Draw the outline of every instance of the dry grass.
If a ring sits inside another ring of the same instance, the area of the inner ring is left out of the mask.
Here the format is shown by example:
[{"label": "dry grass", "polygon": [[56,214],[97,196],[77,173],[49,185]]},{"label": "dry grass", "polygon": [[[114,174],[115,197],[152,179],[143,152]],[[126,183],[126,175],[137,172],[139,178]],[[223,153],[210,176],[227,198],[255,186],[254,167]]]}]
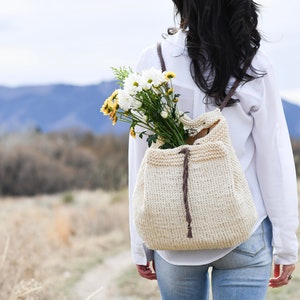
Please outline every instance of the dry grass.
[{"label": "dry grass", "polygon": [[155,300],[160,299],[159,293],[156,281],[150,281],[142,278],[137,275],[136,267],[134,265],[123,271],[125,272],[117,279],[116,290],[116,295],[123,295],[123,299],[138,300]]},{"label": "dry grass", "polygon": [[50,300],[76,299],[71,294],[73,285],[87,269],[100,262],[107,257],[128,247],[127,191],[111,194],[100,191],[94,192],[75,192],[71,203],[64,203],[65,195],[45,196],[17,199],[8,198],[0,200],[0,299],[15,300]]},{"label": "dry grass", "polygon": [[[128,251],[129,247],[127,191],[111,193],[100,191],[91,192],[81,191],[49,196],[38,196],[31,198],[0,198],[0,300],[86,300],[76,298],[73,292],[75,283],[80,279],[82,275],[96,265],[101,264],[105,259],[123,251]],[[159,299],[159,295],[156,282],[144,280],[138,276],[134,264],[130,267],[124,269],[122,274],[110,284],[115,299],[141,300],[145,299],[152,300]],[[300,262],[289,286],[278,289],[269,290],[267,300],[300,299]],[[89,299],[96,300],[102,291],[95,291],[95,296],[91,295]]]}]

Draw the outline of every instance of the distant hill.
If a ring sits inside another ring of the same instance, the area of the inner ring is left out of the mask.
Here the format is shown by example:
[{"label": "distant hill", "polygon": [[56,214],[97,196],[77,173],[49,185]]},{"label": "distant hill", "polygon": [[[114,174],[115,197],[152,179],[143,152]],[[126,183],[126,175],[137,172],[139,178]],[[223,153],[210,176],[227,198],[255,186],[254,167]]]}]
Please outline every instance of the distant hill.
[{"label": "distant hill", "polygon": [[0,131],[22,130],[28,128],[36,128],[44,132],[57,131],[73,128],[94,132],[98,134],[111,133],[121,133],[127,130],[126,124],[118,124],[118,126],[112,126],[109,118],[103,116],[99,111],[103,102],[117,86],[116,82],[110,81],[108,82],[103,82],[97,85],[78,86],[62,84],[39,86],[33,86],[12,88],[0,87]]},{"label": "distant hill", "polygon": [[283,106],[285,114],[287,120],[287,124],[289,129],[289,132],[291,137],[299,140],[300,138],[300,106],[296,104],[283,100]]},{"label": "distant hill", "polygon": [[[100,113],[99,110],[103,102],[118,85],[113,81],[109,81],[94,85],[80,86],[62,84],[39,86],[16,87],[16,88],[0,87],[0,132],[7,131],[17,131],[29,128],[36,128],[44,132],[58,131],[71,128],[75,128],[100,134],[119,134],[128,131],[128,125],[121,122],[115,126],[111,126],[111,121]],[[283,100],[283,104],[291,137],[300,139],[300,106]]]}]

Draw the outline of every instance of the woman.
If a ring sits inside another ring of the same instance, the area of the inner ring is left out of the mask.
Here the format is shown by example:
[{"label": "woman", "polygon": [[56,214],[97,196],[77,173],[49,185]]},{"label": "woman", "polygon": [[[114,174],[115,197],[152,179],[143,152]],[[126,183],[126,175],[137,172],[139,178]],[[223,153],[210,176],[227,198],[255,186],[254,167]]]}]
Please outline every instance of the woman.
[{"label": "woman", "polygon": [[[248,0],[173,0],[180,19],[180,30],[169,32],[162,44],[162,51],[167,70],[175,72],[177,76],[173,81],[175,90],[180,94],[179,109],[186,112],[193,118],[220,105],[236,78],[241,82],[229,104],[222,112],[228,123],[232,142],[249,184],[258,215],[258,219],[254,227],[252,236],[245,242],[232,249],[188,251],[154,251],[147,248],[137,233],[131,215],[130,220],[132,252],[133,259],[141,276],[148,279],[157,279],[161,295],[163,300],[208,299],[209,289],[209,280],[208,271],[211,267],[211,283],[214,300],[239,299],[256,300],[265,299],[268,286],[275,288],[288,284],[294,270],[297,259],[298,247],[296,232],[298,224],[298,203],[295,170],[289,137],[279,92],[277,88],[271,63],[260,50],[260,35],[257,30],[258,8],[254,1]],[[131,138],[129,146],[129,192],[131,200],[139,167],[147,146],[146,140]],[[155,45],[143,52],[137,67],[138,71],[152,67],[161,68]],[[273,260],[276,269],[281,266],[280,272],[270,279]]]}]

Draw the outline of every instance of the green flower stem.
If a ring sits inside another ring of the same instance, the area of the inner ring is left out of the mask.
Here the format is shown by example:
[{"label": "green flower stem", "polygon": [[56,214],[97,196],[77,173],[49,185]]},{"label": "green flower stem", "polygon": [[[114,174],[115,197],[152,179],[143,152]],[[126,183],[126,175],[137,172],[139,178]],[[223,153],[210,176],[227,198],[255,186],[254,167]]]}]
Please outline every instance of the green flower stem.
[{"label": "green flower stem", "polygon": [[161,130],[168,133],[165,139],[167,140],[164,142],[167,142],[172,145],[177,146],[184,145],[185,143],[183,135],[178,131],[178,127],[172,122],[170,122],[170,119],[164,119],[164,124],[165,124],[167,128],[165,130]]}]

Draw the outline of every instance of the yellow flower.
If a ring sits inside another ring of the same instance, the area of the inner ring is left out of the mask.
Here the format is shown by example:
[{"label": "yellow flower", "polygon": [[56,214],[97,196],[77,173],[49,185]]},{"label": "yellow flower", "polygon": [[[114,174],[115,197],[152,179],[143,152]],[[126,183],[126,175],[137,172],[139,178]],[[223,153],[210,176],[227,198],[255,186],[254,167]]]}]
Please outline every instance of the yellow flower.
[{"label": "yellow flower", "polygon": [[118,104],[118,99],[116,98],[118,94],[116,90],[112,95],[105,100],[100,110],[104,115],[109,115],[110,119],[112,120],[112,124],[115,125],[117,121],[117,111],[119,107]]},{"label": "yellow flower", "polygon": [[119,107],[118,103],[118,99],[114,99],[116,100],[114,101],[112,106],[110,107],[115,111],[117,111]]},{"label": "yellow flower", "polygon": [[179,100],[178,96],[177,98],[176,96],[173,100],[174,103],[177,103]]},{"label": "yellow flower", "polygon": [[108,99],[106,99],[103,104],[100,110],[104,115],[108,115],[109,114]]},{"label": "yellow flower", "polygon": [[130,130],[130,134],[134,139],[136,137],[136,133],[133,127],[131,127]]},{"label": "yellow flower", "polygon": [[173,72],[169,71],[165,73],[165,77],[167,81],[168,80],[172,79],[176,77],[176,74]]},{"label": "yellow flower", "polygon": [[114,104],[112,97],[111,96],[106,100],[108,100],[107,103],[109,110],[111,110]]},{"label": "yellow flower", "polygon": [[117,109],[119,108],[118,104],[118,100],[117,98],[118,94],[118,90],[115,90],[104,102],[100,110],[104,115],[111,115],[111,111],[112,112],[115,114]]},{"label": "yellow flower", "polygon": [[117,118],[116,110],[113,110],[111,107],[110,111],[109,116],[112,121],[112,125],[115,125],[117,121],[118,117]]},{"label": "yellow flower", "polygon": [[116,114],[115,111],[111,110],[109,114],[111,120],[112,119],[114,118]]},{"label": "yellow flower", "polygon": [[118,90],[116,90],[111,94],[110,98],[113,100],[117,98],[118,94]]},{"label": "yellow flower", "polygon": [[171,95],[173,92],[173,88],[169,88],[167,92],[168,95]]},{"label": "yellow flower", "polygon": [[112,120],[112,125],[115,125],[117,121],[118,120],[117,115],[114,115],[113,119]]}]

